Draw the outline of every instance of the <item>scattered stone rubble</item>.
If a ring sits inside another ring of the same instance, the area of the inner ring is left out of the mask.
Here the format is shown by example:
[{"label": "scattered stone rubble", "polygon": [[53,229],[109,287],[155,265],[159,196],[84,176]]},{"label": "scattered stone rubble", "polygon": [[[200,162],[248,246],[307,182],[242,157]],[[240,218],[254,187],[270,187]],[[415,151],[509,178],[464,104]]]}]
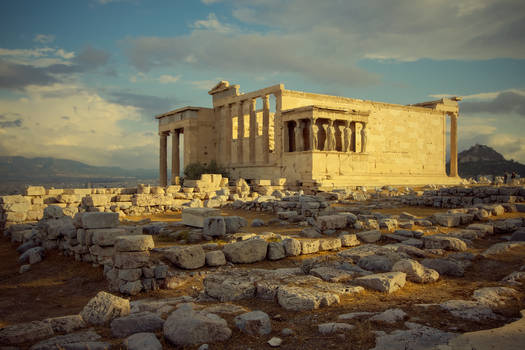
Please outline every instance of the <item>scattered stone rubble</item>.
[{"label": "scattered stone rubble", "polygon": [[[176,346],[196,345],[227,341],[236,331],[263,338],[271,347],[279,347],[294,331],[283,332],[284,340],[272,334],[272,318],[262,310],[250,310],[231,303],[253,299],[274,303],[287,311],[309,311],[338,304],[346,298],[358,297],[367,290],[391,294],[403,289],[407,283],[431,284],[446,276],[463,277],[476,259],[491,259],[525,244],[525,223],[523,217],[497,219],[506,213],[525,212],[525,187],[457,187],[433,189],[418,193],[409,189],[397,192],[387,188],[370,191],[338,191],[307,194],[285,190],[282,185],[273,186],[259,180],[251,187],[243,180],[229,187],[227,179],[214,175],[180,186],[163,188],[140,186],[135,190],[123,189],[100,190],[46,190],[40,187],[28,187],[27,196],[0,196],[5,235],[19,245],[21,273],[44,259],[47,251],[54,249],[77,260],[103,267],[110,291],[130,296],[163,288],[178,288],[192,277],[200,276],[204,287],[194,295],[168,299],[144,299],[132,301],[102,291],[78,314],[0,328],[0,343],[9,345],[32,344],[31,349],[66,348],[88,348],[107,349],[112,345],[92,327],[110,327],[112,335],[129,349],[162,349],[160,339]],[[404,325],[406,329],[376,333],[376,349],[428,348],[446,343],[458,335],[417,323],[401,307],[380,312],[364,311],[341,315],[335,320],[317,324],[320,335],[339,334],[352,331],[354,320],[367,320],[373,324]],[[497,308],[524,298],[515,288],[523,284],[525,271],[514,271],[503,279],[498,286],[481,287],[467,300],[447,300],[437,304],[420,304],[415,307],[440,309],[457,318],[475,322],[503,319]],[[353,199],[360,195],[372,202],[380,197],[390,204],[455,208],[425,217],[418,217],[409,213],[390,215],[374,212],[376,204],[366,205]],[[118,222],[120,215],[162,211],[168,209],[182,210],[182,223],[164,224]],[[272,212],[278,219],[250,223],[238,216],[221,216],[219,207]],[[253,268],[249,264],[264,261],[275,261],[322,252],[327,254],[304,259],[293,267],[271,269]],[[295,225],[300,230],[285,235],[269,232],[258,234],[240,232],[250,227],[271,225]],[[153,235],[167,235],[177,238],[181,244],[160,248],[155,248]],[[486,238],[499,240],[476,256],[469,251],[474,242]],[[235,315],[233,322],[227,322],[224,315]]]}]

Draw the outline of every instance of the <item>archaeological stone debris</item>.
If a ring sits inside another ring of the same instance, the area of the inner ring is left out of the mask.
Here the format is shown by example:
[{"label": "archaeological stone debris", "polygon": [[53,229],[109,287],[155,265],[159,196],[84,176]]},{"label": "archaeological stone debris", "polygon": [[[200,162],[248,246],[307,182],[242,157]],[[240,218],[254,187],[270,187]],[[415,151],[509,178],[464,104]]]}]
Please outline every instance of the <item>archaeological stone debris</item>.
[{"label": "archaeological stone debris", "polygon": [[[389,349],[463,349],[462,344],[494,345],[502,341],[506,349],[522,349],[525,327],[519,312],[525,296],[525,186],[492,184],[432,185],[421,186],[343,187],[330,190],[297,187],[281,179],[229,179],[217,174],[202,174],[201,179],[168,186],[139,185],[135,188],[54,189],[30,185],[24,195],[0,196],[0,215],[5,244],[16,244],[20,275],[32,274],[34,267],[48,265],[48,255],[55,252],[103,270],[107,286],[73,314],[6,325],[0,328],[0,345],[35,349],[109,349],[116,346],[128,349],[157,349],[187,346],[210,350],[218,343],[227,348],[274,348],[293,349],[302,346],[340,348]],[[166,215],[176,220],[152,221],[153,215]],[[495,342],[479,340],[489,331]],[[332,148],[334,141],[318,142]]]}]

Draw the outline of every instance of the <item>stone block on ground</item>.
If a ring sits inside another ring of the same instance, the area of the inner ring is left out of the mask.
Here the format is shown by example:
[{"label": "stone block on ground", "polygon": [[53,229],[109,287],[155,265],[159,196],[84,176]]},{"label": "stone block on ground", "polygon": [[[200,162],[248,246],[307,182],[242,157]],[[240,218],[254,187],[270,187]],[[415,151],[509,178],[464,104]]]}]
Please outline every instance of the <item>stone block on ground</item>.
[{"label": "stone block on ground", "polygon": [[15,345],[29,342],[33,342],[53,336],[54,332],[50,323],[42,321],[33,321],[33,322],[10,325],[0,329],[0,344],[5,345]]},{"label": "stone block on ground", "polygon": [[467,251],[467,246],[465,242],[458,238],[448,236],[444,235],[432,235],[428,236],[424,236],[423,239],[424,249],[442,249],[456,251]]},{"label": "stone block on ground", "polygon": [[225,256],[223,252],[219,250],[215,250],[217,251],[212,251],[206,252],[205,257],[205,261],[206,265],[212,267],[221,266],[226,264],[226,260]]},{"label": "stone block on ground", "polygon": [[90,328],[89,330],[57,336],[44,340],[32,346],[29,350],[47,350],[56,349],[58,350],[63,349],[67,350],[78,349],[92,349],[109,350],[110,344],[99,342],[98,341],[102,337]]},{"label": "stone block on ground", "polygon": [[286,257],[286,254],[284,244],[281,242],[269,242],[268,247],[268,251],[267,256],[268,260],[272,260],[273,261],[282,259]]},{"label": "stone block on ground", "polygon": [[341,245],[344,247],[351,247],[359,245],[360,243],[355,234],[343,234],[339,236],[339,237],[341,241]]},{"label": "stone block on ground", "polygon": [[80,314],[87,323],[95,325],[101,325],[111,321],[115,318],[128,315],[130,311],[130,307],[129,300],[101,291],[94,298],[93,297],[83,309]]},{"label": "stone block on ground", "polygon": [[396,262],[392,267],[392,271],[403,272],[407,274],[407,279],[413,282],[418,283],[431,283],[437,281],[439,278],[439,274],[436,270],[430,269],[425,267],[415,260],[409,259],[403,259]]},{"label": "stone block on ground", "polygon": [[82,213],[81,217],[82,227],[85,229],[112,228],[118,226],[119,222],[119,213],[93,212],[85,212],[87,213]]},{"label": "stone block on ground", "polygon": [[236,316],[234,320],[236,326],[243,332],[252,335],[264,335],[269,334],[272,330],[271,322],[269,316],[265,312],[261,311],[252,311]]},{"label": "stone block on ground", "polygon": [[204,228],[204,220],[208,217],[220,216],[220,209],[210,208],[183,208],[182,213],[182,223],[185,225],[195,227]]},{"label": "stone block on ground", "polygon": [[120,269],[132,269],[146,267],[149,263],[150,255],[148,251],[144,252],[118,252],[113,256],[113,260],[114,266]]},{"label": "stone block on ground", "polygon": [[196,312],[189,307],[184,306],[179,308],[170,315],[164,324],[163,329],[164,337],[172,344],[177,346],[194,345],[206,343],[211,343],[225,341],[231,337],[232,332],[225,320],[214,314],[203,314]]},{"label": "stone block on ground", "polygon": [[154,313],[147,311],[135,313],[126,316],[115,318],[111,323],[111,331],[113,336],[117,338],[123,338],[139,332],[155,332],[161,329],[164,323],[164,320]]},{"label": "stone block on ground", "polygon": [[334,322],[331,322],[327,323],[323,323],[318,325],[318,330],[320,334],[327,335],[342,332],[349,331],[355,328],[355,326],[347,323]]},{"label": "stone block on ground", "polygon": [[154,243],[152,235],[131,235],[129,236],[124,236],[118,237],[115,241],[115,250],[119,252],[128,252],[147,251],[154,248]]},{"label": "stone block on ground", "polygon": [[195,245],[193,246],[186,246],[172,247],[166,250],[164,254],[170,261],[178,267],[185,269],[196,269],[201,267],[205,265],[206,260],[206,256],[204,251],[200,245]]},{"label": "stone block on ground", "polygon": [[45,319],[43,322],[46,322],[50,324],[54,332],[61,333],[70,333],[78,329],[83,328],[87,325],[80,315],[67,315],[69,316],[64,316]]},{"label": "stone block on ground", "polygon": [[286,256],[296,256],[301,255],[301,244],[300,240],[293,238],[287,238],[282,241],[285,249]]},{"label": "stone block on ground", "polygon": [[226,244],[223,249],[223,251],[228,261],[235,263],[252,263],[264,260],[266,258],[267,252],[268,243],[264,240],[260,239],[252,239],[243,241]]},{"label": "stone block on ground", "polygon": [[428,258],[421,261],[421,264],[427,268],[432,269],[436,271],[441,275],[461,277],[464,275],[464,268],[458,261],[451,259],[432,258]]},{"label": "stone block on ground", "polygon": [[140,332],[142,333],[137,333],[132,335],[128,337],[124,340],[124,345],[127,350],[162,350],[162,345],[154,333]]},{"label": "stone block on ground", "polygon": [[382,292],[391,293],[396,291],[404,286],[406,282],[406,274],[402,272],[388,272],[384,273],[374,274],[371,275],[360,277],[354,280],[355,283],[364,287]]},{"label": "stone block on ground", "polygon": [[356,233],[357,237],[362,241],[366,243],[374,243],[380,240],[381,238],[381,232],[378,230],[372,230],[370,231],[363,231]]},{"label": "stone block on ground", "polygon": [[214,237],[223,237],[226,233],[226,224],[223,216],[213,216],[204,218],[203,225],[203,229],[202,233],[207,236]]}]

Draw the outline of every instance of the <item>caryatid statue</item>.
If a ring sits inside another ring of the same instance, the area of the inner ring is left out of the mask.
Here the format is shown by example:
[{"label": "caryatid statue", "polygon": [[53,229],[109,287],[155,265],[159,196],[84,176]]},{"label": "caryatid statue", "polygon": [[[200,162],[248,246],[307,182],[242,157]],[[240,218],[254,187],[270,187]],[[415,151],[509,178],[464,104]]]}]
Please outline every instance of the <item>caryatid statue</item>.
[{"label": "caryatid statue", "polygon": [[302,123],[298,120],[297,122],[296,120],[295,135],[295,151],[303,151],[303,144],[304,146],[303,137],[303,130]]},{"label": "caryatid statue", "polygon": [[321,150],[326,151],[328,150],[329,143],[328,138],[328,129],[329,129],[327,124],[322,124],[322,129],[323,127],[325,137],[324,142],[323,149]]},{"label": "caryatid statue", "polygon": [[348,124],[346,124],[343,130],[343,138],[344,146],[343,151],[346,152],[351,152],[351,151],[352,131]]},{"label": "caryatid statue", "polygon": [[318,133],[319,129],[315,122],[316,121],[312,121],[311,126],[311,150],[317,150],[318,148]]},{"label": "caryatid statue", "polygon": [[333,121],[330,121],[327,129],[328,149],[326,149],[332,151],[336,150],[336,144],[335,129],[333,125]]},{"label": "caryatid statue", "polygon": [[367,143],[367,139],[368,129],[366,124],[364,123],[362,123],[361,136],[361,150],[364,154],[366,151]]}]

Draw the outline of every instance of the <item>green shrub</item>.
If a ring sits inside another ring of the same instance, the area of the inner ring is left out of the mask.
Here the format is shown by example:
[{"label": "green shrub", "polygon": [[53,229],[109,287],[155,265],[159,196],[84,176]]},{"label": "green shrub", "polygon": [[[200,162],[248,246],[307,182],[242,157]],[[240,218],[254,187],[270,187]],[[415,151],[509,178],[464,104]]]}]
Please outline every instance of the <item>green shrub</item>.
[{"label": "green shrub", "polygon": [[226,169],[218,165],[215,160],[212,160],[209,165],[207,165],[198,162],[189,164],[185,167],[184,171],[185,179],[196,180],[200,179],[202,174],[220,174],[224,177],[229,177],[228,173]]}]

